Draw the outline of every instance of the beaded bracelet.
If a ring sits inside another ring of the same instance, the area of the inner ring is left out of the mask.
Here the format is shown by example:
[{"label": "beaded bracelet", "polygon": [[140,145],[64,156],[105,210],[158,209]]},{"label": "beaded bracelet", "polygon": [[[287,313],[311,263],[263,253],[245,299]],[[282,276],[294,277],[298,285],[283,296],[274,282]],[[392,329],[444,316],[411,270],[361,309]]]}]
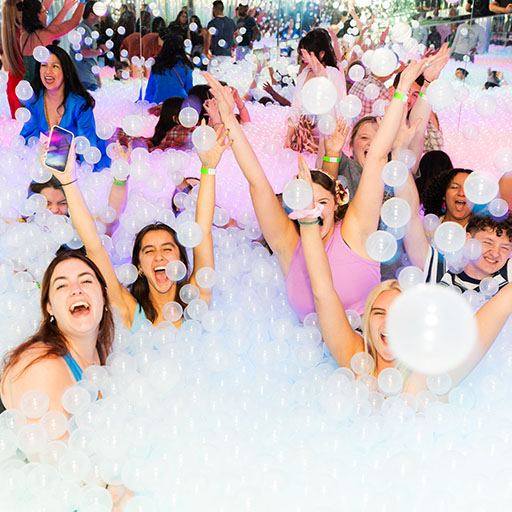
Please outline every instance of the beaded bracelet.
[{"label": "beaded bracelet", "polygon": [[333,163],[338,163],[342,160],[341,159],[340,157],[331,157],[323,156],[323,160],[324,162]]},{"label": "beaded bracelet", "polygon": [[206,168],[202,167],[201,170],[201,174],[204,175],[214,175],[216,174],[216,170],[215,168],[211,169],[212,168]]},{"label": "beaded bracelet", "polygon": [[76,178],[70,182],[63,184],[62,182],[61,185],[62,187],[72,184],[78,181],[78,178]]}]

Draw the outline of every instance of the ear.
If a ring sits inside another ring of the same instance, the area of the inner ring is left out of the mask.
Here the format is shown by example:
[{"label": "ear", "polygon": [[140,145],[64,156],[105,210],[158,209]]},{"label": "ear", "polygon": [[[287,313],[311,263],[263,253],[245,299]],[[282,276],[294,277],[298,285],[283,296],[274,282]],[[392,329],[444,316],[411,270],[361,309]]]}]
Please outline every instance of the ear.
[{"label": "ear", "polygon": [[46,305],[46,309],[49,315],[51,316],[53,315],[53,311],[50,303],[49,300]]},{"label": "ear", "polygon": [[325,55],[325,51],[320,51],[319,54],[319,61],[322,62]]},{"label": "ear", "polygon": [[473,238],[471,234],[472,233],[466,232],[466,240],[468,240],[472,238]]}]

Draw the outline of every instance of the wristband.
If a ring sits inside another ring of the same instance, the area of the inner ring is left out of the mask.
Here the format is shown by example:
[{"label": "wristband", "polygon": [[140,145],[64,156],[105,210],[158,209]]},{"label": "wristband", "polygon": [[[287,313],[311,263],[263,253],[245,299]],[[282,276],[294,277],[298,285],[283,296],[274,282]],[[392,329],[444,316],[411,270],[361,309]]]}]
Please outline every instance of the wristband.
[{"label": "wristband", "polygon": [[425,78],[424,78],[424,82],[427,82],[429,84],[432,82],[428,80]]},{"label": "wristband", "polygon": [[85,5],[87,4],[87,0],[78,0]]},{"label": "wristband", "polygon": [[212,168],[206,168],[202,167],[201,170],[201,174],[204,175],[214,175],[216,174],[216,170],[215,168],[211,169]]},{"label": "wristband", "polygon": [[126,186],[127,182],[127,180],[121,181],[117,181],[114,177],[113,182],[114,184],[120,186]]},{"label": "wristband", "polygon": [[419,94],[418,98],[419,97],[420,98],[424,98],[425,96],[425,94],[424,93],[420,91]]},{"label": "wristband", "polygon": [[295,210],[290,213],[288,217],[293,220],[297,220],[307,218],[319,218],[322,213],[324,208],[323,204],[315,203],[315,207],[311,209],[307,209]]},{"label": "wristband", "polygon": [[393,98],[395,98],[399,100],[404,103],[407,103],[408,99],[408,96],[397,91],[394,94]]},{"label": "wristband", "polygon": [[63,184],[65,183],[61,183],[62,188],[63,187],[74,183],[78,181],[78,178],[76,178],[70,182]]},{"label": "wristband", "polygon": [[341,159],[340,157],[331,157],[323,156],[323,160],[324,162],[333,163],[338,163],[342,160]]},{"label": "wristband", "polygon": [[318,218],[313,221],[309,222],[305,222],[300,220],[298,220],[299,225],[313,225],[318,224],[320,223],[320,219]]}]

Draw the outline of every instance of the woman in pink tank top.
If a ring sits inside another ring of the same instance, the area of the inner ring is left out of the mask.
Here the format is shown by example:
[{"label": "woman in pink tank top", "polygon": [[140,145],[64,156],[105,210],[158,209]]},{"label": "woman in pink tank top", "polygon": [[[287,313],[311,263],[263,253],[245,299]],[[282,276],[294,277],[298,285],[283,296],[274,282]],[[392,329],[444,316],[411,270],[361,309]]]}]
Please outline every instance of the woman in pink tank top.
[{"label": "woman in pink tank top", "polygon": [[[336,290],[342,299],[344,307],[362,312],[366,298],[371,289],[380,282],[380,269],[378,263],[370,259],[366,250],[366,242],[369,236],[378,229],[384,186],[381,173],[401,125],[401,114],[393,113],[384,117],[368,151],[357,193],[350,204],[346,204],[348,198],[346,193],[337,193],[335,178],[322,171],[312,172],[314,202],[324,206],[320,218],[320,235],[328,253]],[[277,257],[282,271],[286,278],[288,299],[302,320],[306,314],[314,311],[313,294],[296,224],[289,218],[279,202],[247,138],[233,113],[234,100],[230,91],[209,74],[204,73],[217,102],[222,121],[229,132],[235,157],[249,184],[252,201],[263,236]],[[402,90],[408,90],[416,77],[404,71],[401,78]],[[331,137],[345,140],[348,131],[340,120],[336,131]]]}]

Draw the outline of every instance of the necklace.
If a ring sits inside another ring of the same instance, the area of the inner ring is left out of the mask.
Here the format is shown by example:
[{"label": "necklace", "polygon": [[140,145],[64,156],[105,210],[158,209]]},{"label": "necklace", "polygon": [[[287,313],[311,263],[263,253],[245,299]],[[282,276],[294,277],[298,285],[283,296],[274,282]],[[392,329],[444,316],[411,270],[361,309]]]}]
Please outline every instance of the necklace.
[{"label": "necklace", "polygon": [[[52,125],[53,125],[50,120],[48,113],[47,102],[47,98],[46,94],[43,94],[43,98],[44,112],[48,127],[49,131]],[[57,113],[57,122],[54,123],[55,125],[59,125],[62,118],[63,117],[59,115],[59,110],[59,106],[56,111]]]}]

